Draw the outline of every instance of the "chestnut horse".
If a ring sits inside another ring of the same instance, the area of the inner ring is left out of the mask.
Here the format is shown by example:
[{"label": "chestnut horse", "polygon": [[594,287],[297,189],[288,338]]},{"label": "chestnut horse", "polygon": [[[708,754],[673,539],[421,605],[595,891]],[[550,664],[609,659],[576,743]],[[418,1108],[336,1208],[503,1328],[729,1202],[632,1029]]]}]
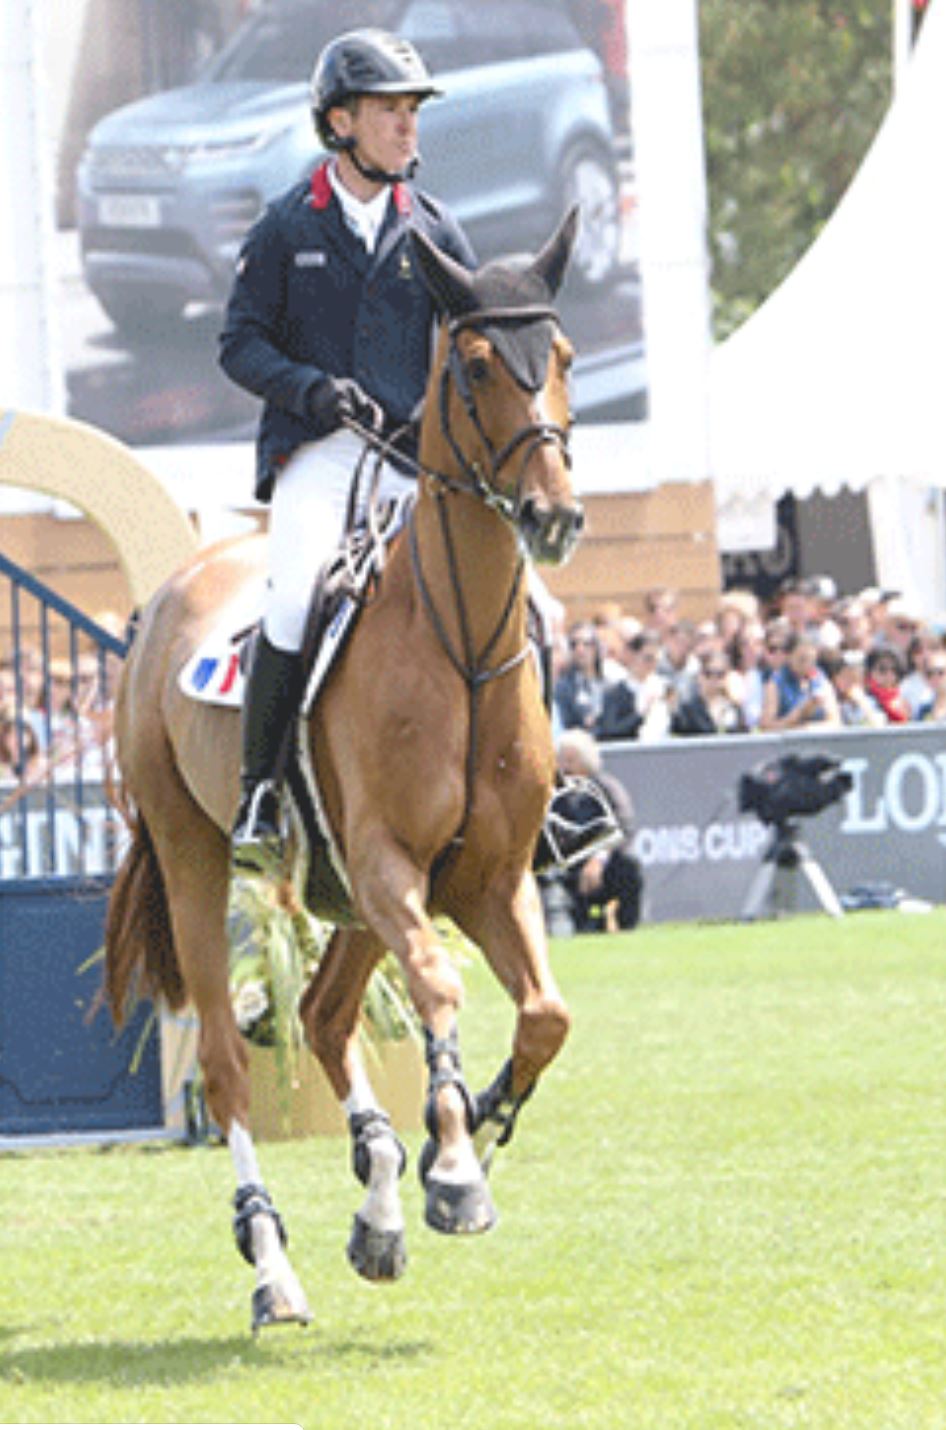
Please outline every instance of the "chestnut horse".
[{"label": "chestnut horse", "polygon": [[[355,1031],[362,995],[378,961],[389,948],[398,957],[425,1034],[429,1082],[422,1170],[428,1225],[447,1234],[485,1231],[496,1218],[486,1177],[493,1151],[509,1139],[519,1108],[565,1039],[570,1018],[550,972],[543,916],[531,863],[554,780],[554,753],[538,670],[528,636],[525,554],[554,563],[569,556],[583,521],[570,481],[568,370],[572,353],[552,307],[574,240],[578,216],[572,211],[537,257],[517,257],[468,273],[415,232],[412,251],[443,318],[422,416],[416,501],[370,602],[301,731],[351,891],[355,922],[337,929],[299,1006],[306,1038],[349,1116],[355,1172],[368,1189],[347,1248],[354,1268],[371,1280],[395,1279],[405,1269],[404,1226],[397,1185],[406,1156],[359,1063]],[[239,1248],[256,1270],[252,1326],[309,1318],[305,1297],[286,1255],[284,1227],[262,1182],[250,1133],[247,1057],[228,994],[227,902],[231,868],[228,833],[237,802],[240,749],[239,713],[191,701],[179,688],[181,669],[247,581],[258,578],[266,553],[259,535],[211,547],[162,587],[147,606],[124,671],[116,711],[117,755],[134,835],[111,896],[106,937],[106,982],[111,1010],[118,1019],[136,982],[176,1007],[191,999],[200,1018],[199,1055],[209,1109],[230,1145],[237,1179],[234,1228]],[[512,1054],[491,1086],[474,1096],[463,1079],[457,1033],[462,981],[430,917],[444,913],[479,947],[518,1010]]]}]

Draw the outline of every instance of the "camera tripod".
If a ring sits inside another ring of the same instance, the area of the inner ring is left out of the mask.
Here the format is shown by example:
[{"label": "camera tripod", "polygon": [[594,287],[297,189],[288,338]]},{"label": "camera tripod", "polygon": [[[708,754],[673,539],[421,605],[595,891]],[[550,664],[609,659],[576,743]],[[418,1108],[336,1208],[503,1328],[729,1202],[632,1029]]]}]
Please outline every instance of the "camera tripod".
[{"label": "camera tripod", "polygon": [[826,874],[799,837],[799,828],[797,820],[787,819],[775,824],[770,843],[763,857],[762,863],[751,884],[742,909],[741,918],[748,921],[758,918],[764,910],[772,917],[796,909],[798,874],[803,874],[821,908],[832,917],[843,917],[844,910]]}]

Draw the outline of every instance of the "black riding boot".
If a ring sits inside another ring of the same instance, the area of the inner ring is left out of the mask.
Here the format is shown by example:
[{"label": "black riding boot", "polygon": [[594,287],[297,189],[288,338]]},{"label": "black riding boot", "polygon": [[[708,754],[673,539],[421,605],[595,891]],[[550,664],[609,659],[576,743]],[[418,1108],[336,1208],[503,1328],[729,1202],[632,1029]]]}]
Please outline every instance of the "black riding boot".
[{"label": "black riding boot", "polygon": [[245,692],[242,729],[243,761],[241,776],[241,799],[231,836],[233,864],[243,872],[274,873],[282,861],[280,785],[301,692],[301,654],[275,648],[261,631],[257,637]]}]

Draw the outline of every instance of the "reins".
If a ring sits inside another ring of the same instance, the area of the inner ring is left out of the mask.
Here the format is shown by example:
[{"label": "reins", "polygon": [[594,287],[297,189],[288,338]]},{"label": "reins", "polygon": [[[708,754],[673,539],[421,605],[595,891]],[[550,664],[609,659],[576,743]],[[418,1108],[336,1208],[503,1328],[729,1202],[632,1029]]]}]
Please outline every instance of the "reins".
[{"label": "reins", "polygon": [[[480,697],[486,685],[517,669],[529,655],[528,641],[513,655],[492,668],[488,663],[511,619],[522,587],[525,562],[520,551],[498,620],[481,650],[476,651],[447,505],[447,494],[473,496],[514,526],[520,510],[520,488],[528,462],[538,447],[550,443],[558,447],[567,466],[571,466],[567,429],[548,421],[527,423],[497,450],[483,427],[456,340],[461,331],[491,323],[522,323],[547,318],[557,321],[555,309],[533,305],[515,308],[481,309],[457,317],[448,322],[449,351],[440,373],[438,404],[440,430],[464,479],[436,470],[398,451],[392,438],[388,440],[352,421],[345,423],[365,440],[376,456],[371,488],[376,488],[385,457],[393,456],[419,479],[426,479],[435,500],[459,630],[459,650],[450,635],[424,574],[413,509],[407,525],[412,572],[424,608],[448,661],[464,683],[468,695],[469,729],[465,767],[464,806],[456,832],[432,862],[429,880],[430,888],[462,847],[474,803],[480,722]],[[451,426],[449,401],[451,381],[488,458],[488,473],[463,450]],[[500,471],[521,450],[522,456],[511,496],[497,486]]]}]

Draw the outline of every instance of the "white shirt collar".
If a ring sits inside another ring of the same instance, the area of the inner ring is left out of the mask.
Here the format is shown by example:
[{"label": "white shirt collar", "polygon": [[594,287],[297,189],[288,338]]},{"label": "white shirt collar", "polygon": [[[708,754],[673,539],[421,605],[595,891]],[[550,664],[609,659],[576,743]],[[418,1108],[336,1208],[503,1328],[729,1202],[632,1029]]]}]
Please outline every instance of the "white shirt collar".
[{"label": "white shirt collar", "polygon": [[346,222],[352,231],[361,239],[369,253],[374,252],[378,236],[386,215],[391,195],[390,186],[386,185],[371,199],[366,202],[361,201],[342,183],[337,174],[337,167],[334,163],[329,167],[328,176],[334,192],[341,206]]}]

